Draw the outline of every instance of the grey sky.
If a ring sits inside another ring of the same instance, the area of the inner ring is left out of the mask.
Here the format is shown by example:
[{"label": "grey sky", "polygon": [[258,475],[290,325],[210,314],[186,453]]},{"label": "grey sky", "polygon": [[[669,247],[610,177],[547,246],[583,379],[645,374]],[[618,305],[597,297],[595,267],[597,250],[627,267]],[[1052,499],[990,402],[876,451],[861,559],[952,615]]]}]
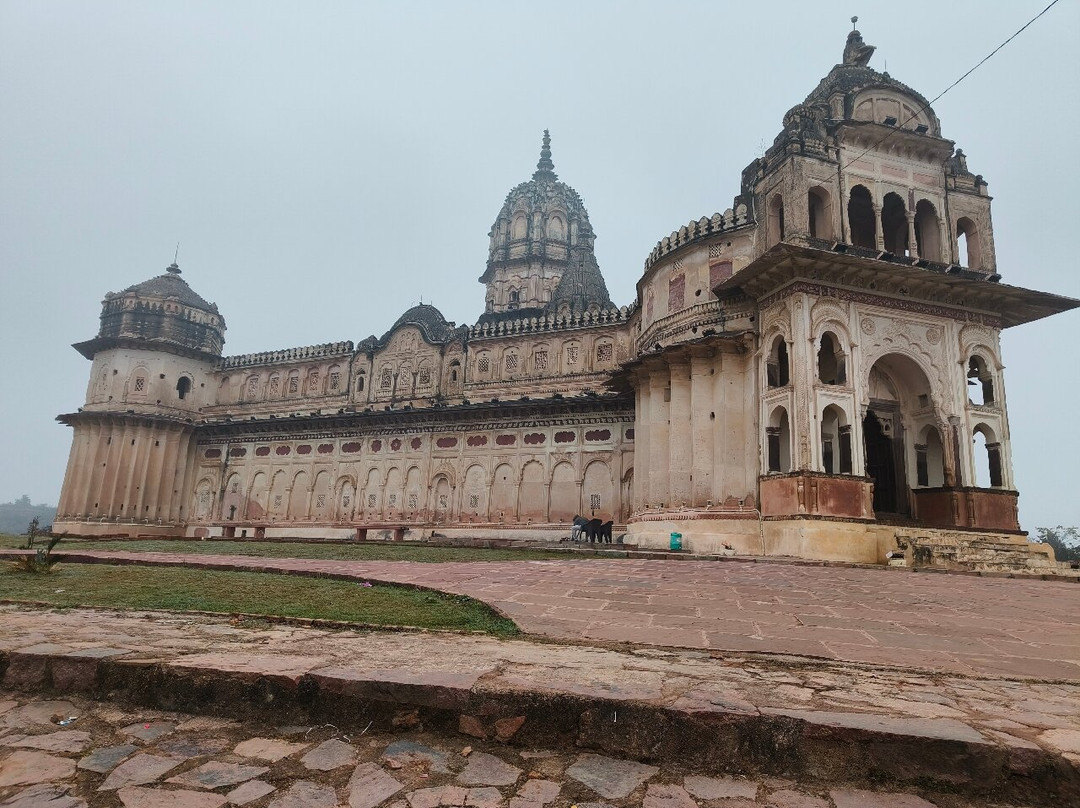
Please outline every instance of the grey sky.
[{"label": "grey sky", "polygon": [[[185,279],[224,313],[228,354],[379,335],[421,295],[461,324],[481,313],[488,230],[508,190],[533,172],[544,127],[550,127],[556,172],[582,195],[598,236],[596,250],[614,301],[629,304],[645,258],[657,240],[688,221],[730,207],[743,169],[780,130],[782,117],[839,61],[853,12],[866,41],[879,47],[871,64],[933,98],[1049,1],[864,3],[576,2],[519,3],[23,2],[0,0],[0,304],[2,345],[0,502],[27,492],[34,501],[57,501],[71,434],[52,419],[81,405],[90,365],[68,346],[95,334],[102,296],[157,274],[171,261],[177,240]],[[1080,130],[1080,3],[1065,0],[934,106],[947,137],[956,141],[993,193],[997,256],[1004,282],[1080,297],[1074,238],[1080,218],[1075,137]],[[1005,377],[1023,526],[1080,524],[1079,437],[1074,409],[1080,397],[1080,311],[1005,332]]]}]

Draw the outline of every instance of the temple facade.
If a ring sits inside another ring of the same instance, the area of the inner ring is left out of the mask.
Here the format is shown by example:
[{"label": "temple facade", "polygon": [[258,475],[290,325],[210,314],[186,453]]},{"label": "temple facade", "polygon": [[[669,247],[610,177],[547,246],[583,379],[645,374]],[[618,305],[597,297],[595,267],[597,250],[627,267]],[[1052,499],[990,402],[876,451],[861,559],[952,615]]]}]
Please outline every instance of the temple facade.
[{"label": "temple facade", "polygon": [[178,268],[105,298],[98,335],[75,346],[92,364],[85,405],[58,418],[75,432],[55,528],[80,535],[383,536],[462,535],[513,538],[562,536],[575,514],[611,520],[638,546],[666,546],[673,531],[690,550],[881,562],[889,552],[1039,563],[1044,549],[1027,543],[1018,523],[1000,342],[1001,330],[1075,307],[1079,301],[1003,284],[997,267],[987,184],[943,132],[925,97],[868,65],[873,49],[853,30],[840,63],[788,114],[771,148],[742,171],[740,191],[726,211],[695,219],[661,240],[646,259],[633,303],[613,304],[594,253],[595,235],[581,197],[556,175],[547,132],[533,177],[510,191],[491,228],[483,312],[473,325],[457,326],[423,303],[407,311],[380,337],[238,356],[223,356],[225,319],[184,281]]}]

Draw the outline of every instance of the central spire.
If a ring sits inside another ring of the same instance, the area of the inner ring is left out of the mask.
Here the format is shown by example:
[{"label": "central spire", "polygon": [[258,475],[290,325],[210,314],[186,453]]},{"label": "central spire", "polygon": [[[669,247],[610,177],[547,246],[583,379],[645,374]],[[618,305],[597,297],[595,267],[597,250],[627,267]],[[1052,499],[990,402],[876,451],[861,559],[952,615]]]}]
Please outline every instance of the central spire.
[{"label": "central spire", "polygon": [[551,158],[550,139],[549,130],[545,129],[544,132],[542,148],[540,154],[540,158],[537,164],[537,169],[533,176],[533,179],[548,178],[557,180],[557,176],[554,171],[554,165]]}]

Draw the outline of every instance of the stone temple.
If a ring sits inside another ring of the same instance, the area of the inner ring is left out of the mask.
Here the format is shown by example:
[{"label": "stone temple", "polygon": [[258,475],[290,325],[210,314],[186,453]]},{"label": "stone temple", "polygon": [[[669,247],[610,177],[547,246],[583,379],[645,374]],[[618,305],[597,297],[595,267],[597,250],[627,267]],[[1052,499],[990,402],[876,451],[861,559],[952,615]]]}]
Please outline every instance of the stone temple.
[{"label": "stone temple", "polygon": [[612,521],[630,544],[665,547],[673,531],[689,549],[882,563],[890,551],[1030,565],[1046,562],[1045,547],[1028,545],[1018,523],[1000,342],[1001,330],[1078,306],[1079,301],[1003,284],[996,262],[987,182],[972,171],[921,94],[867,65],[874,50],[851,31],[841,61],[787,115],[771,147],[742,171],[740,189],[727,211],[697,218],[662,238],[646,259],[633,303],[613,304],[594,252],[595,235],[581,197],[556,174],[547,132],[534,174],[509,192],[491,227],[483,313],[473,325],[455,325],[426,303],[405,312],[379,337],[224,357],[225,318],[170,266],[164,274],[105,297],[97,336],[74,347],[93,363],[84,407],[58,418],[74,433],[55,529],[81,535],[371,537],[466,536],[514,539],[563,537],[576,513]]}]

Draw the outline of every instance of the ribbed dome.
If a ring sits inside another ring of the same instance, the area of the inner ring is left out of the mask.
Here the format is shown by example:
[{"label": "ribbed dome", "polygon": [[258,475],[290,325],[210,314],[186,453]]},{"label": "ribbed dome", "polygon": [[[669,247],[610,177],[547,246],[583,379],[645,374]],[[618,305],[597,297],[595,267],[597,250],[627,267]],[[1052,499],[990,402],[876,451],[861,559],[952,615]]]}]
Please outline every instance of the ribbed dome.
[{"label": "ribbed dome", "polygon": [[447,321],[438,309],[431,305],[421,303],[409,309],[400,316],[379,342],[383,345],[395,331],[404,326],[412,325],[420,329],[426,341],[436,345],[441,344],[453,336],[455,329],[454,324]]},{"label": "ribbed dome", "polygon": [[489,233],[491,239],[487,270],[479,280],[485,284],[492,279],[497,268],[512,262],[525,262],[534,257],[566,265],[572,264],[572,251],[576,248],[592,249],[595,237],[582,199],[574,189],[558,179],[551,156],[549,132],[545,129],[540,158],[531,179],[514,187],[509,193]]},{"label": "ribbed dome", "polygon": [[138,284],[132,285],[117,295],[121,297],[130,294],[134,294],[140,297],[175,299],[183,305],[190,306],[208,311],[217,311],[216,305],[209,303],[195,292],[191,288],[180,276],[180,268],[174,263],[167,268],[165,273]]}]

